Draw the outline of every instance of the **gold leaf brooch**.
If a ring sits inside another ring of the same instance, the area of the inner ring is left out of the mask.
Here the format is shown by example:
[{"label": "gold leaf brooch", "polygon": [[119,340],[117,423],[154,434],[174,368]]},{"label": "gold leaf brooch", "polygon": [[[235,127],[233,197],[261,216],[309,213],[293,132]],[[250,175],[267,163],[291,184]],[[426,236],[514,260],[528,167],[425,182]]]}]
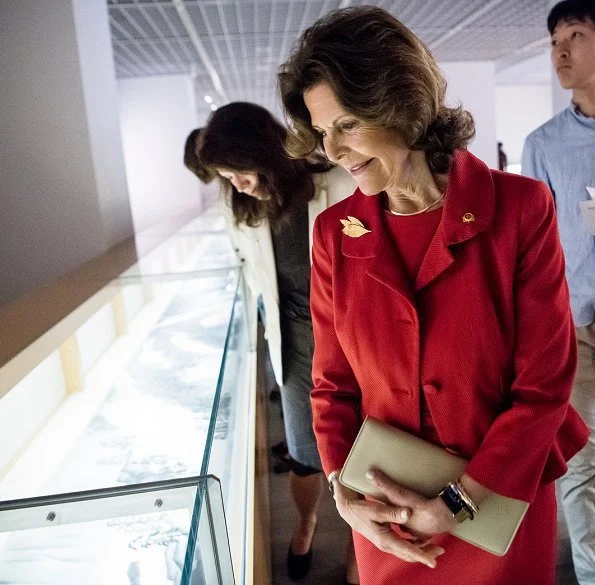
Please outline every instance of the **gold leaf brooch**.
[{"label": "gold leaf brooch", "polygon": [[341,219],[340,221],[343,226],[342,232],[346,235],[353,238],[359,238],[367,233],[371,233],[371,230],[366,229],[363,224],[360,220],[352,216],[347,216],[347,219]]}]

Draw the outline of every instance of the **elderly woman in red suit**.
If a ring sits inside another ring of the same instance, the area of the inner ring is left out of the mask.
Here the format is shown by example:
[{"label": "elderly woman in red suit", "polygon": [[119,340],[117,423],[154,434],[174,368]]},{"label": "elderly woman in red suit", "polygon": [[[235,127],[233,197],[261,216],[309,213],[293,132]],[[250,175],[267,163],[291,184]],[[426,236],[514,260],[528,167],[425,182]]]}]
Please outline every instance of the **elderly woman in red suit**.
[{"label": "elderly woman in red suit", "polygon": [[[312,402],[315,432],[324,470],[332,483],[339,513],[353,528],[361,585],[431,584],[462,583],[469,585],[553,585],[555,572],[556,506],[553,481],[566,471],[565,462],[585,444],[588,431],[568,402],[576,363],[576,348],[552,197],[541,182],[492,170],[465,149],[474,134],[473,119],[464,109],[445,106],[445,82],[432,55],[413,33],[384,10],[359,6],[332,13],[309,28],[279,75],[281,96],[293,130],[287,149],[294,156],[305,156],[321,147],[329,159],[348,170],[359,186],[353,195],[322,213],[315,224],[311,302],[315,341]],[[492,492],[531,503],[508,554],[500,558],[449,535],[459,518],[443,498],[429,499],[400,487],[377,470],[368,479],[385,493],[391,505],[362,499],[336,480],[366,414],[400,428],[468,458],[469,463],[460,480],[461,492],[477,506]]]}]

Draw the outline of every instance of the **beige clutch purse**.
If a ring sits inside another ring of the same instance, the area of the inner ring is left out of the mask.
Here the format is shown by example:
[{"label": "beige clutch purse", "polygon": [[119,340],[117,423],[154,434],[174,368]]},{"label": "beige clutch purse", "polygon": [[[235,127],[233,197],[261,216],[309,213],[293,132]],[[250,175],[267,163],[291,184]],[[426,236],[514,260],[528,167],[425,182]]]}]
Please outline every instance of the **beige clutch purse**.
[{"label": "beige clutch purse", "polygon": [[[467,465],[467,461],[417,437],[367,416],[363,424],[339,476],[341,483],[353,490],[380,500],[385,499],[364,476],[369,468],[377,468],[403,486],[429,497],[435,497],[449,483],[458,479]],[[505,555],[528,508],[529,503],[495,494],[483,501],[475,518],[459,524],[452,534],[497,556]]]}]

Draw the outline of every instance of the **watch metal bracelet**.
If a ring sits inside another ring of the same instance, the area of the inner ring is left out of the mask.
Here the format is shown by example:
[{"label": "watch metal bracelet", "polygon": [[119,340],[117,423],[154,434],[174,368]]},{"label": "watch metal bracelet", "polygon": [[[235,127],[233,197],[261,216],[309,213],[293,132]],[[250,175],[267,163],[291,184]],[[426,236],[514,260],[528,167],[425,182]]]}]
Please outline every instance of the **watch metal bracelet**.
[{"label": "watch metal bracelet", "polygon": [[454,487],[458,494],[458,495],[463,502],[467,508],[469,508],[472,516],[473,516],[479,513],[479,508],[474,502],[465,489],[460,480],[455,482]]},{"label": "watch metal bracelet", "polygon": [[339,476],[340,470],[334,470],[329,474],[327,479],[329,488],[329,490],[333,495],[334,493],[334,488],[333,481]]}]

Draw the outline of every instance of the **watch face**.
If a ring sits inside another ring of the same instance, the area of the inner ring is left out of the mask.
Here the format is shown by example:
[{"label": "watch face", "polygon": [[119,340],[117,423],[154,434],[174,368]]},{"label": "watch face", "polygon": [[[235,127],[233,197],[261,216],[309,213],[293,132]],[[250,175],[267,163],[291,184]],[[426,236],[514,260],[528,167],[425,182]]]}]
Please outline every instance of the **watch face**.
[{"label": "watch face", "polygon": [[467,509],[463,507],[458,513],[454,515],[455,521],[456,519],[457,523],[461,523],[471,517]]},{"label": "watch face", "polygon": [[449,484],[438,494],[453,515],[456,521],[460,523],[471,517],[471,516],[463,501],[460,497],[453,484]]}]

